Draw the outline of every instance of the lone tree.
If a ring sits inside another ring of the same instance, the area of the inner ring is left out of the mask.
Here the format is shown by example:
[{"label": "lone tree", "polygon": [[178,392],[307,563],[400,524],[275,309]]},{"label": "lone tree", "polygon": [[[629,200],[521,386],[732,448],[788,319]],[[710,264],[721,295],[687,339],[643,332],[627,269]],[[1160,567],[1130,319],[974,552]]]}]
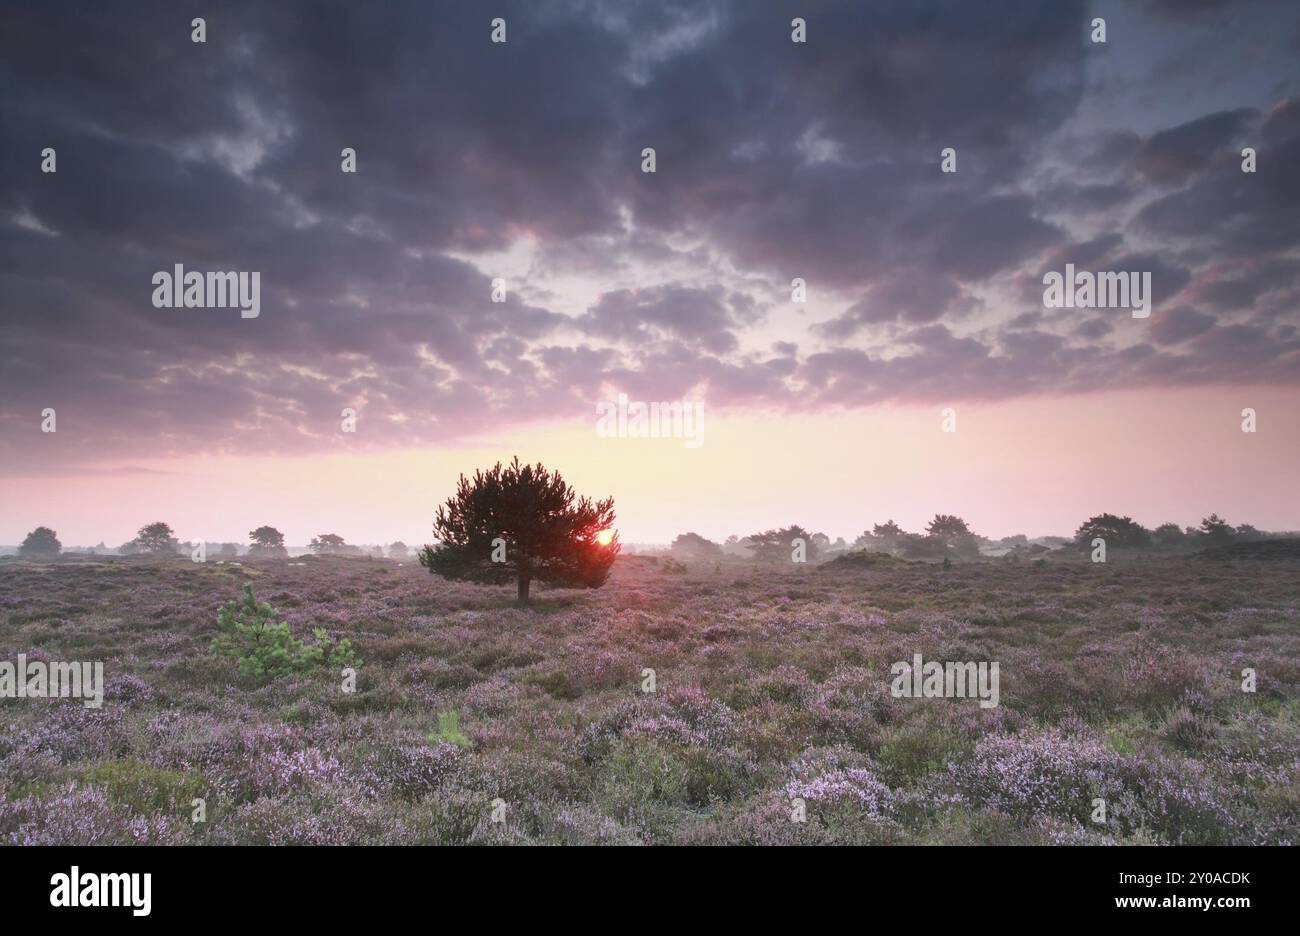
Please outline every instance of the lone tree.
[{"label": "lone tree", "polygon": [[407,559],[409,555],[409,548],[403,541],[397,541],[388,546],[388,557],[392,559],[401,560]]},{"label": "lone tree", "polygon": [[532,580],[552,585],[596,588],[604,584],[621,545],[612,530],[615,519],[613,498],[593,502],[586,497],[578,498],[561,476],[540,465],[521,465],[517,455],[511,464],[477,472],[472,481],[461,475],[455,495],[439,508],[433,525],[438,544],[425,546],[419,553],[419,562],[431,572],[449,579],[501,585],[516,580],[518,604],[527,605]]},{"label": "lone tree", "polygon": [[28,534],[19,548],[19,555],[26,557],[45,557],[58,555],[61,551],[61,544],[54,530],[41,525]]},{"label": "lone tree", "polygon": [[138,551],[154,555],[173,555],[179,551],[179,543],[169,525],[163,522],[155,522],[142,527],[138,532],[137,537],[131,543]]}]

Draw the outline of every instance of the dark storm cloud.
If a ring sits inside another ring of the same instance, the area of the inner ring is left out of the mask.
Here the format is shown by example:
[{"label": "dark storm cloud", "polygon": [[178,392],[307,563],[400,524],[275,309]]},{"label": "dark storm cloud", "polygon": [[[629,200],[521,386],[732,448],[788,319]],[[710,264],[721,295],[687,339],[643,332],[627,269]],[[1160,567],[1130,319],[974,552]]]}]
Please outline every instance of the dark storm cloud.
[{"label": "dark storm cloud", "polygon": [[[0,29],[0,392],[0,453],[9,469],[166,454],[292,452],[420,444],[566,414],[583,415],[611,387],[661,400],[705,387],[711,403],[812,408],[896,399],[950,399],[1243,378],[1295,380],[1296,245],[1300,240],[1300,110],[1293,101],[1253,101],[1149,128],[1072,126],[1089,92],[1086,2],[829,2],[783,11],[762,3],[554,2],[335,3],[73,3],[9,6]],[[1042,310],[1040,272],[1067,262],[1152,271],[1158,300],[1148,335],[1102,310],[1085,316]],[[193,270],[260,270],[263,314],[243,321],[236,310],[153,309],[150,276],[179,262]],[[537,282],[510,283],[506,302],[491,302],[493,263],[475,255],[509,250],[522,239],[534,243]],[[780,317],[792,278],[803,277],[825,312],[796,327]],[[30,443],[45,406],[59,410],[59,432]],[[566,277],[595,285],[580,305],[561,294]],[[1240,173],[1240,144],[1258,148],[1259,172]],[[358,409],[362,432],[339,435],[342,408]],[[488,42],[490,17],[508,19],[509,43]],[[789,42],[791,16],[808,18],[809,43]],[[189,42],[192,17],[207,17],[208,43]],[[360,172],[340,173],[341,148],[356,148]],[[1257,7],[1281,29],[1295,29],[1294,14]],[[938,172],[941,149],[957,149],[959,172]],[[57,149],[58,173],[40,173],[40,151]],[[658,172],[638,171],[644,146],[657,149]]]},{"label": "dark storm cloud", "polygon": [[1300,159],[1300,129],[1295,114],[1300,105],[1294,100],[1281,103],[1258,130],[1257,169],[1254,173],[1241,172],[1242,156],[1237,152],[1222,152],[1191,185],[1149,203],[1134,220],[1137,230],[1164,238],[1210,244],[1217,253],[1232,256],[1255,256],[1296,246],[1300,241],[1300,174],[1294,170]]},{"label": "dark storm cloud", "polygon": [[1080,323],[1074,330],[1075,334],[1087,340],[1097,340],[1111,333],[1115,325],[1103,318],[1093,318]]},{"label": "dark storm cloud", "polygon": [[898,321],[917,323],[931,322],[941,317],[960,294],[960,287],[953,279],[940,275],[929,275],[922,269],[909,269],[896,272],[880,279],[872,286],[866,296],[832,321],[814,327],[815,331],[831,339],[842,339],[850,337],[866,325]]},{"label": "dark storm cloud", "polygon": [[1156,314],[1152,323],[1151,333],[1154,340],[1162,344],[1177,344],[1205,331],[1214,326],[1216,319],[1191,307],[1180,306]]},{"label": "dark storm cloud", "polygon": [[[841,2],[820,7],[812,21],[817,41],[795,46],[760,3],[736,6],[727,41],[699,46],[673,59],[630,101],[631,139],[656,142],[662,169],[655,177],[630,179],[626,191],[642,223],[675,230],[689,219],[745,264],[785,278],[799,274],[839,289],[860,285],[903,262],[933,264],[944,274],[981,275],[1012,266],[1054,236],[1027,201],[989,192],[1024,170],[1024,145],[1063,122],[1083,91],[1083,51],[1077,27],[1083,4],[996,3],[981,16],[968,4],[861,5]],[[936,172],[942,147],[958,148],[960,173],[956,178]],[[989,219],[977,241],[968,236],[983,215]],[[807,143],[822,140],[824,155]]]},{"label": "dark storm cloud", "polygon": [[744,319],[748,306],[742,299],[739,315],[721,288],[701,289],[670,286],[605,294],[577,324],[592,335],[634,343],[642,342],[664,336],[694,341],[711,354],[722,354],[736,349],[738,342],[733,331]]},{"label": "dark storm cloud", "polygon": [[1138,134],[1130,130],[1103,133],[1095,138],[1076,141],[1083,148],[1075,153],[1076,168],[1081,172],[1102,175],[1109,175],[1124,168],[1141,148],[1142,140]]},{"label": "dark storm cloud", "polygon": [[1236,0],[1139,0],[1139,3],[1159,15],[1174,18],[1184,18],[1189,15],[1225,9],[1231,6]]},{"label": "dark storm cloud", "polygon": [[1077,217],[1092,216],[1105,213],[1124,205],[1140,193],[1140,189],[1135,186],[1123,184],[1085,184],[1081,185],[1059,180],[1051,190],[1040,196],[1040,203],[1051,213]]},{"label": "dark storm cloud", "polygon": [[[1107,257],[1112,255],[1124,244],[1123,234],[1107,233],[1090,239],[1061,245],[1047,256],[1043,265],[1043,270],[1059,270],[1067,263],[1072,263],[1079,267],[1092,268],[1104,262]],[[1035,282],[1035,289],[1040,281]]]},{"label": "dark storm cloud", "polygon": [[1254,123],[1257,112],[1245,108],[1208,115],[1171,129],[1159,132],[1144,142],[1134,158],[1139,172],[1149,180],[1160,183],[1179,183],[1192,174],[1208,167],[1214,157],[1228,150],[1234,142],[1242,140],[1247,127]]}]

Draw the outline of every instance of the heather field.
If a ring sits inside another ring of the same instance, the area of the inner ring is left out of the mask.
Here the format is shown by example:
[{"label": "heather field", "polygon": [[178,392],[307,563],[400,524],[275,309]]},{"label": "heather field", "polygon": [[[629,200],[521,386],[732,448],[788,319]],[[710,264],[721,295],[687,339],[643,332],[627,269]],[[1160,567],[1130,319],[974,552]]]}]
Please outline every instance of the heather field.
[{"label": "heather field", "polygon": [[[233,563],[131,560],[0,563],[0,659],[103,660],[107,685],[102,709],[87,709],[80,700],[0,699],[0,842],[49,844],[470,843],[556,844],[875,843],[1283,844],[1300,838],[1300,562],[1293,560],[984,561],[942,566],[877,557],[853,563],[773,567],[740,561],[681,565],[625,555],[604,588],[592,591],[539,590],[529,611],[513,607],[514,589],[448,583],[412,563],[325,557]],[[304,641],[319,627],[351,643],[360,663],[353,693],[329,667],[283,676],[242,675],[234,660],[212,653],[219,611],[248,583]],[[890,692],[889,666],[919,653],[928,659],[998,661],[1001,704],[983,709],[975,699],[899,699]],[[1241,691],[1246,668],[1257,672],[1256,692]],[[195,799],[204,803],[204,821],[193,822]],[[807,821],[791,819],[798,800]]]}]

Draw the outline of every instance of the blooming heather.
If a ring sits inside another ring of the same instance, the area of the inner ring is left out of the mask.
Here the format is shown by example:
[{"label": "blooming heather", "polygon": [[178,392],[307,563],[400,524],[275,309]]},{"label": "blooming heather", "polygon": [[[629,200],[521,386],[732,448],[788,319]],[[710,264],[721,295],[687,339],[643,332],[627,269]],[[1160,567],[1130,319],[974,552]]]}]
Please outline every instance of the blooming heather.
[{"label": "blooming heather", "polygon": [[[1133,568],[1056,559],[1046,563],[957,563],[950,569],[887,560],[862,567],[757,568],[744,562],[688,563],[683,575],[636,556],[619,560],[605,589],[558,596],[541,590],[534,611],[519,611],[493,589],[441,581],[413,565],[330,557],[295,564],[271,559],[193,569],[189,563],[64,564],[56,575],[0,562],[0,643],[35,659],[81,659],[89,645],[106,661],[104,708],[89,711],[74,700],[14,700],[0,707],[0,843],[378,844],[557,843],[1300,843],[1300,733],[1293,716],[1300,693],[1300,614],[1288,563],[1236,563],[1230,571],[1175,557]],[[353,642],[365,662],[354,693],[342,691],[337,673],[312,671],[252,682],[209,653],[218,609],[253,580],[300,640],[318,626]],[[962,699],[895,699],[889,693],[889,664],[918,652],[928,659],[998,659],[1002,702],[994,711]],[[434,742],[445,712],[455,712],[472,748]],[[1240,672],[1258,672],[1258,692],[1242,692]],[[191,822],[192,798],[206,800],[205,822]],[[1106,800],[1105,823],[1093,821],[1098,798]],[[491,818],[497,800],[508,804],[501,822]]]}]

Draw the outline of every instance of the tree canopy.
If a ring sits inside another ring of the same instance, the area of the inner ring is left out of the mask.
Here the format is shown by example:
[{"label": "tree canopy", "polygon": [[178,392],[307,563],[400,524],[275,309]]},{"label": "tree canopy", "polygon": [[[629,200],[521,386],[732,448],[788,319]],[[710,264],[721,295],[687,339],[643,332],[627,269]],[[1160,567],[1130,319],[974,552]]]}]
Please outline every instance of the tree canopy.
[{"label": "tree canopy", "polygon": [[579,496],[558,474],[540,465],[521,464],[517,456],[508,466],[499,462],[488,471],[477,470],[472,480],[461,474],[455,494],[438,508],[433,527],[438,543],[422,548],[418,559],[430,572],[451,579],[490,584],[516,582],[518,604],[528,605],[532,581],[556,586],[597,588],[604,584],[621,545],[612,529],[615,519],[613,498],[595,501]]},{"label": "tree canopy", "polygon": [[343,537],[337,534],[325,533],[313,538],[308,547],[316,554],[341,554],[349,549]]},{"label": "tree canopy", "polygon": [[62,547],[55,531],[47,527],[39,526],[28,534],[19,548],[19,555],[27,557],[42,557],[58,555],[61,551]]},{"label": "tree canopy", "polygon": [[1088,518],[1075,533],[1075,541],[1087,549],[1096,538],[1104,540],[1108,548],[1144,548],[1151,544],[1151,533],[1127,515],[1122,517],[1107,513]]},{"label": "tree canopy", "polygon": [[284,535],[274,527],[264,525],[254,530],[249,533],[251,546],[249,551],[250,555],[268,557],[283,557],[288,555],[287,550],[284,545]]},{"label": "tree canopy", "polygon": [[927,526],[927,534],[941,539],[950,544],[954,543],[960,538],[972,535],[967,523],[960,517],[953,515],[936,514],[934,518]]},{"label": "tree canopy", "polygon": [[784,528],[769,530],[749,535],[746,539],[755,559],[765,562],[789,562],[793,557],[796,539],[804,542],[804,559],[809,562],[815,561],[820,551],[812,536],[801,525],[795,524]]},{"label": "tree canopy", "polygon": [[1225,542],[1233,538],[1235,530],[1228,522],[1219,517],[1215,512],[1201,521],[1200,532],[1212,542]]},{"label": "tree canopy", "polygon": [[138,551],[154,555],[173,555],[179,551],[179,543],[169,525],[161,521],[146,525],[139,530],[135,539],[129,544],[135,547]]}]

